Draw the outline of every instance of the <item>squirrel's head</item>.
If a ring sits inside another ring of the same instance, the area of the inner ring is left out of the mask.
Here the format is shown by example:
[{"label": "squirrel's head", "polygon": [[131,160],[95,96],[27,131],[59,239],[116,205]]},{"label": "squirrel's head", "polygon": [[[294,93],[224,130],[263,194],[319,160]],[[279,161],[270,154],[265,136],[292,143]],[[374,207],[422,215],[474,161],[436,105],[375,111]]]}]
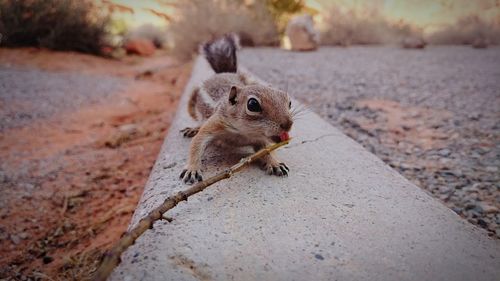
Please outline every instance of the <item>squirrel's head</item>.
[{"label": "squirrel's head", "polygon": [[285,92],[261,85],[250,85],[242,87],[232,86],[228,97],[225,115],[230,118],[233,126],[238,129],[239,133],[252,137],[259,138],[264,137],[274,142],[278,142],[288,138],[288,134],[293,124],[293,118],[291,110],[291,100],[288,94]]}]

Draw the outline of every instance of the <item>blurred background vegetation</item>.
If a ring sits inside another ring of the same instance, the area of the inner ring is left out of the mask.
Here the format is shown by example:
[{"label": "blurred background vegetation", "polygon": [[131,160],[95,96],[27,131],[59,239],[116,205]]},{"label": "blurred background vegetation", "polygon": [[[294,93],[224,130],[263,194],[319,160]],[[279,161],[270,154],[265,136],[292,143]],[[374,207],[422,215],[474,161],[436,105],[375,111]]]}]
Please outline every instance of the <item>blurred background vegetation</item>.
[{"label": "blurred background vegetation", "polygon": [[4,46],[34,46],[58,50],[71,50],[95,54],[101,53],[102,47],[106,45],[107,28],[110,23],[110,16],[106,13],[102,13],[93,2],[87,1],[41,0],[26,1],[6,0],[0,0],[0,43]]},{"label": "blurred background vegetation", "polygon": [[197,50],[200,43],[229,32],[240,34],[244,46],[280,46],[287,22],[295,15],[308,13],[313,16],[323,45],[382,44],[397,44],[407,37],[424,38],[430,44],[471,44],[479,38],[491,44],[500,44],[500,2],[495,0],[479,0],[475,1],[459,0],[388,1],[380,0],[369,1],[273,0],[151,0],[147,1],[119,0],[0,0],[0,45],[12,47],[19,46],[32,46],[60,50],[70,50],[94,54],[107,55],[122,47],[127,40],[139,37],[149,39],[157,47],[166,49],[181,59],[189,59]]}]

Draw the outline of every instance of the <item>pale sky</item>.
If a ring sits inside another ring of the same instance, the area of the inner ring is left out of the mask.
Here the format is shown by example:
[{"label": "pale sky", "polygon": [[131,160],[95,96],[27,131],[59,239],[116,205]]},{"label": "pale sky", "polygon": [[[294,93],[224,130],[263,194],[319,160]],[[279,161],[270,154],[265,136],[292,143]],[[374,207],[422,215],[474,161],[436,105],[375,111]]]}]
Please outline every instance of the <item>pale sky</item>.
[{"label": "pale sky", "polygon": [[175,1],[155,0],[110,0],[110,2],[129,7],[134,10],[133,14],[127,12],[121,13],[115,13],[114,17],[125,20],[130,26],[135,27],[144,24],[163,25],[167,24],[165,20],[155,15],[147,9],[151,9],[162,12],[168,13],[173,9],[167,5],[161,3],[173,2]]},{"label": "pale sky", "polygon": [[323,9],[329,5],[335,5],[349,9],[362,10],[368,8],[376,9],[390,20],[396,21],[401,19],[422,28],[433,30],[443,25],[453,23],[458,19],[468,15],[475,14],[486,20],[495,20],[500,23],[500,0],[370,0],[356,0],[352,1],[340,0],[306,0],[307,4],[319,10]]}]

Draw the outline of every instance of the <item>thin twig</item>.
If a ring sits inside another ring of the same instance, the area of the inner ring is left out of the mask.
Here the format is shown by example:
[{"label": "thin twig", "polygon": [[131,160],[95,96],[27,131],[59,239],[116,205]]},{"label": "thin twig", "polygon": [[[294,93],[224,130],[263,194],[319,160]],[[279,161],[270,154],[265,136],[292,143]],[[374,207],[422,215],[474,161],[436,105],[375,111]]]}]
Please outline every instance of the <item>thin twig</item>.
[{"label": "thin twig", "polygon": [[112,249],[108,251],[104,254],[102,262],[95,275],[94,281],[105,281],[114,269],[120,262],[120,256],[127,248],[135,243],[136,239],[148,229],[152,228],[155,221],[162,219],[164,213],[173,208],[182,201],[187,200],[191,196],[202,191],[209,186],[221,180],[229,178],[235,173],[239,172],[251,163],[264,156],[276,149],[289,143],[289,140],[287,140],[262,149],[251,155],[240,160],[239,162],[223,172],[196,184],[167,198],[161,205],[151,211],[147,216],[140,220],[138,224],[131,230],[125,233],[119,241],[114,245]]}]

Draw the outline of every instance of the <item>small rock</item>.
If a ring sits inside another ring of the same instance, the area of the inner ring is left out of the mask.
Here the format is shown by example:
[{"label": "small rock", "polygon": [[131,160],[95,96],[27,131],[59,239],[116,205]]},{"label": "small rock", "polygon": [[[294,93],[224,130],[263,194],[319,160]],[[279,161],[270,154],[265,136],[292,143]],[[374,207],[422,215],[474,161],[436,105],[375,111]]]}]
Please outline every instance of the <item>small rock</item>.
[{"label": "small rock", "polygon": [[495,173],[498,172],[498,167],[494,166],[487,166],[486,169],[487,172]]},{"label": "small rock", "polygon": [[24,199],[31,200],[32,199],[32,195],[30,194],[24,194],[20,197]]},{"label": "small rock", "polygon": [[139,38],[135,38],[137,39],[129,39],[123,46],[125,50],[126,50],[128,54],[136,54],[142,56],[150,56],[154,54],[156,49],[154,44],[151,40]]},{"label": "small rock", "polygon": [[48,264],[52,262],[54,259],[53,257],[49,256],[44,256],[42,260],[44,264]]},{"label": "small rock", "polygon": [[499,211],[499,209],[495,206],[490,205],[484,202],[481,202],[476,205],[480,208],[481,208],[484,213],[495,213]]},{"label": "small rock", "polygon": [[442,186],[440,187],[439,188],[439,192],[442,194],[446,194],[450,192],[451,190],[451,188],[447,186]]},{"label": "small rock", "polygon": [[443,157],[448,157],[451,153],[451,151],[450,150],[445,148],[446,149],[441,149],[438,151],[438,155],[442,156]]},{"label": "small rock", "polygon": [[174,167],[178,164],[176,162],[172,162],[174,163],[171,163],[167,165],[163,166],[163,169],[169,169]]},{"label": "small rock", "polygon": [[8,178],[5,172],[1,171],[0,172],[0,183],[6,183],[8,182]]},{"label": "small rock", "polygon": [[138,130],[138,128],[136,124],[124,124],[119,127],[119,130],[124,133],[131,134],[133,134],[137,132]]},{"label": "small rock", "polygon": [[469,188],[468,189],[468,190],[475,191],[479,191],[479,189],[484,189],[486,186],[484,184],[480,183],[475,183]]},{"label": "small rock", "polygon": [[3,229],[0,226],[0,241],[5,240],[9,238],[9,234]]},{"label": "small rock", "polygon": [[484,228],[488,228],[488,223],[484,220],[481,218],[480,217],[477,221],[477,224],[482,227]]},{"label": "small rock", "polygon": [[11,240],[13,244],[17,245],[21,242],[21,238],[19,236],[15,235],[10,235],[10,240]]},{"label": "small rock", "polygon": [[323,256],[319,254],[315,254],[315,258],[319,260],[324,260],[324,257]]},{"label": "small rock", "polygon": [[312,17],[309,15],[302,15],[294,17],[290,20],[285,31],[290,41],[291,49],[297,51],[306,51],[313,50],[317,49],[319,41],[319,36],[318,32],[314,28],[314,23]]},{"label": "small rock", "polygon": [[144,24],[130,30],[125,36],[127,39],[127,41],[132,39],[130,38],[139,39],[145,39],[152,42],[155,47],[161,49],[166,45],[167,41],[167,35],[166,31],[162,28],[155,25],[149,24]]},{"label": "small rock", "polygon": [[410,165],[406,163],[402,163],[398,166],[402,169],[405,170],[411,170],[413,167]]},{"label": "small rock", "polygon": [[487,39],[483,38],[477,38],[473,41],[472,46],[473,48],[478,49],[483,49],[488,47],[489,43],[489,41]]},{"label": "small rock", "polygon": [[478,192],[474,192],[476,191],[467,193],[466,197],[467,195],[467,199],[468,198],[471,200],[480,200]]},{"label": "small rock", "polygon": [[30,237],[28,233],[27,232],[23,232],[19,234],[19,237],[24,240],[28,239]]},{"label": "small rock", "polygon": [[443,194],[439,195],[439,198],[443,201],[447,202],[449,199],[449,195],[447,194]]},{"label": "small rock", "polygon": [[29,190],[27,191],[31,191],[36,187],[33,184],[29,183],[20,183],[22,184],[18,185],[24,189]]},{"label": "small rock", "polygon": [[484,212],[484,211],[481,206],[480,204],[476,204],[476,206],[472,209],[471,209],[470,213],[475,217],[481,217]]},{"label": "small rock", "polygon": [[467,116],[470,120],[475,121],[477,121],[483,116],[479,113],[472,113]]},{"label": "small rock", "polygon": [[465,206],[465,210],[471,210],[475,208],[476,208],[477,205],[476,202],[472,201],[470,201],[466,203]]},{"label": "small rock", "polygon": [[405,38],[402,42],[402,47],[406,49],[424,49],[427,44],[422,38],[412,37],[407,37],[409,38]]},{"label": "small rock", "polygon": [[462,208],[456,207],[452,207],[451,209],[456,213],[459,215],[461,215],[463,210]]}]

